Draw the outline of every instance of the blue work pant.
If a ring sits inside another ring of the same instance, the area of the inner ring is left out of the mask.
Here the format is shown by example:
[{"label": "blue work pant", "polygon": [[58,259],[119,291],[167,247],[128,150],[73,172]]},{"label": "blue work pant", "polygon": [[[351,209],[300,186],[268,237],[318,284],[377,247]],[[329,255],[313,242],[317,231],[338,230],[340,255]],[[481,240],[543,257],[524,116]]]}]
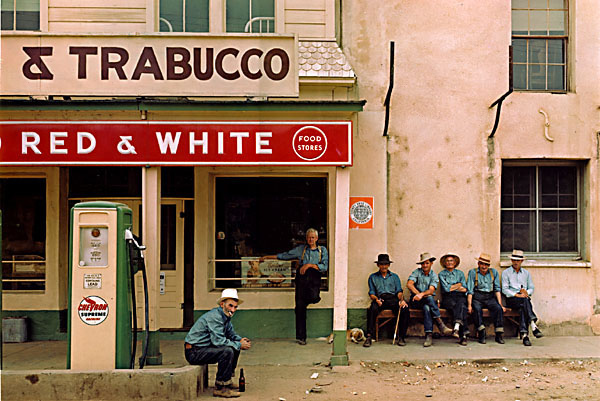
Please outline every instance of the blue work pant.
[{"label": "blue work pant", "polygon": [[212,347],[214,346],[202,347],[193,346],[190,348],[185,348],[185,357],[188,363],[192,365],[200,365],[217,363],[216,383],[218,388],[228,384],[237,365],[240,351],[230,346]]},{"label": "blue work pant", "polygon": [[518,310],[520,313],[520,321],[519,325],[520,333],[528,333],[528,329],[531,321],[537,322],[537,317],[533,310],[530,298],[508,297],[507,296],[506,301],[508,307],[514,310]]},{"label": "blue work pant", "polygon": [[422,309],[424,317],[424,330],[426,334],[433,332],[433,320],[441,317],[439,309],[436,301],[433,296],[427,296],[418,301],[414,301],[413,297],[411,297],[410,306],[413,309]]},{"label": "blue work pant", "polygon": [[478,331],[485,329],[483,318],[483,313],[482,309],[485,307],[489,310],[493,320],[495,329],[495,332],[499,333],[504,332],[503,325],[503,311],[501,306],[497,300],[494,292],[489,292],[475,291],[472,301],[473,317],[476,329]]}]

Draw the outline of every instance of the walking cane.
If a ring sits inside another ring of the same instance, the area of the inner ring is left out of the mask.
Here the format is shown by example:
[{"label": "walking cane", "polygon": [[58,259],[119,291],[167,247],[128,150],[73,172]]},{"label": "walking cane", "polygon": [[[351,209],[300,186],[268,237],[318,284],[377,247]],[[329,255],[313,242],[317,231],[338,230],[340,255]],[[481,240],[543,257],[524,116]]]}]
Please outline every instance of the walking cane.
[{"label": "walking cane", "polygon": [[394,345],[396,340],[398,327],[399,323],[400,314],[401,312],[401,308],[399,308],[397,316],[397,319],[395,327],[394,335],[392,345]]}]

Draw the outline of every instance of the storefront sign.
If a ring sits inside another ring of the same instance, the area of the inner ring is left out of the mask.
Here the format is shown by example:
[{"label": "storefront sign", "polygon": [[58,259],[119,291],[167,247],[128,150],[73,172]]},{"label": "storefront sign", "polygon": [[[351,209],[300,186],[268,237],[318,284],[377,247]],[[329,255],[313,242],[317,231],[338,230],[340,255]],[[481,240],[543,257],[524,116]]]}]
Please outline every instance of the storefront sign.
[{"label": "storefront sign", "polygon": [[102,35],[78,36],[47,34],[30,35],[1,35],[2,52],[11,56],[2,59],[1,95],[63,95],[184,96],[298,96],[298,83],[297,42],[293,35],[271,35],[267,36],[239,35],[216,36],[206,35]]},{"label": "storefront sign", "polygon": [[350,208],[349,213],[350,217],[349,226],[350,229],[373,229],[374,197],[350,197]]},{"label": "storefront sign", "polygon": [[[352,165],[352,124],[348,121],[301,122],[293,121],[223,122],[111,121],[6,121],[0,123],[0,165]],[[92,245],[99,239],[92,236],[93,232],[89,229],[84,232],[89,249],[82,260],[86,266],[95,265],[103,262],[94,258],[104,255],[91,252],[102,250]]]},{"label": "storefront sign", "polygon": [[98,273],[90,274],[85,273],[83,276],[84,282],[84,289],[101,289],[102,287],[102,274],[96,274]]},{"label": "storefront sign", "polygon": [[83,298],[78,307],[78,314],[81,320],[85,323],[89,325],[97,325],[102,323],[108,316],[109,310],[109,306],[107,302],[102,298],[98,296],[88,296]]}]

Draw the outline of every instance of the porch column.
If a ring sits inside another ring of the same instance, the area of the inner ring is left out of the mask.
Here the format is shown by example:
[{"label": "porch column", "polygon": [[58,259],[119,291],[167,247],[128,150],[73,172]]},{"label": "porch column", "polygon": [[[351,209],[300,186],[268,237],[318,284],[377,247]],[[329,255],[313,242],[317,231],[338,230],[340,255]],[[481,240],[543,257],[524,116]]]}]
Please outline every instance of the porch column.
[{"label": "porch column", "polygon": [[148,345],[148,351],[146,361],[147,365],[162,365],[162,354],[160,353],[159,328],[159,302],[160,246],[160,228],[161,180],[160,167],[144,167],[142,170],[142,229],[143,243],[146,247],[145,255],[146,271],[148,283],[149,313],[149,325],[150,331]]},{"label": "porch column", "polygon": [[332,366],[340,365],[347,366],[348,362],[346,333],[347,325],[347,295],[348,273],[348,242],[349,218],[348,211],[350,176],[350,169],[338,167],[336,170],[336,190],[335,194],[336,206],[334,251],[335,269],[333,270],[334,280],[334,295],[333,328],[334,337],[332,354],[330,362]]}]

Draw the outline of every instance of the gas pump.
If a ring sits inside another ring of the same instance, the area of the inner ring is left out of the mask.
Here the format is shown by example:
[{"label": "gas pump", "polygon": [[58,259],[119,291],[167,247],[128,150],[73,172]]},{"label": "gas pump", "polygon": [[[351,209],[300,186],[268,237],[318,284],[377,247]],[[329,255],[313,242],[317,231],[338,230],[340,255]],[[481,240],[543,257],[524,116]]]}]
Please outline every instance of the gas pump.
[{"label": "gas pump", "polygon": [[[140,269],[143,273],[147,334],[149,329],[148,316],[147,284],[144,261],[142,252],[144,248],[132,233],[132,212],[125,204],[99,201],[78,203],[71,210],[71,217],[69,257],[69,342],[67,368],[81,370],[105,370],[134,368],[137,333],[134,275]],[[146,349],[140,359],[140,369],[144,366],[148,342],[146,337]]]}]

